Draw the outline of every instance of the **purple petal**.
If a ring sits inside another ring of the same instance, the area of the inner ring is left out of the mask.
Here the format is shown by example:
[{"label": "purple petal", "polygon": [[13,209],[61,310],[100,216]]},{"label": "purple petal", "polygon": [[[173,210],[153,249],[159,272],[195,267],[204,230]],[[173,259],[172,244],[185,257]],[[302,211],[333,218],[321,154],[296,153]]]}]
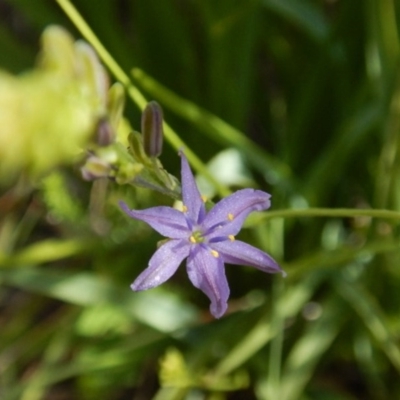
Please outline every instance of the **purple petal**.
[{"label": "purple petal", "polygon": [[211,300],[210,311],[214,317],[219,318],[224,314],[227,308],[227,303],[229,296],[229,288],[225,274],[223,260],[221,256],[217,257],[213,256],[209,247],[199,245],[194,248],[189,256],[187,263],[187,269],[189,277],[194,286],[203,291],[209,298]]},{"label": "purple petal", "polygon": [[259,190],[249,189],[242,189],[223,199],[214,206],[207,215],[202,225],[203,228],[209,238],[220,236],[236,235],[240,230],[248,214],[254,211],[259,211],[264,210],[270,207],[270,194]]},{"label": "purple petal", "polygon": [[251,266],[268,273],[282,273],[283,277],[287,275],[280,267],[274,259],[266,253],[244,242],[237,240],[231,241],[227,240],[211,244],[214,249],[218,251],[226,263]]},{"label": "purple petal", "polygon": [[184,206],[187,208],[187,214],[189,218],[193,224],[201,223],[204,217],[205,213],[205,207],[189,165],[185,155],[181,150],[179,154],[181,157],[181,169],[182,191],[182,198]]},{"label": "purple petal", "polygon": [[135,219],[141,220],[145,222],[162,235],[169,238],[178,239],[188,238],[190,235],[185,217],[183,213],[173,208],[164,206],[154,207],[143,210],[130,210],[126,203],[120,200],[119,204],[123,211],[129,216]]},{"label": "purple petal", "polygon": [[139,291],[149,289],[157,286],[163,283],[171,277],[176,271],[183,259],[188,256],[190,248],[190,244],[182,240],[171,240],[164,244],[157,250],[149,261],[149,265],[136,279],[131,286],[132,290]]}]

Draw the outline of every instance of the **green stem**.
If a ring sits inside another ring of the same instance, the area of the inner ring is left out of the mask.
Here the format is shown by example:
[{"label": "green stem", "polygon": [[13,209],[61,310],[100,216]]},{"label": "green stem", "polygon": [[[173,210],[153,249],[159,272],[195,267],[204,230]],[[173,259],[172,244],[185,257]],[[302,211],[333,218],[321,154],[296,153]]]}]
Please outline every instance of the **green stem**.
[{"label": "green stem", "polygon": [[314,217],[322,217],[351,218],[361,216],[375,218],[392,219],[396,220],[400,219],[400,212],[383,209],[364,209],[342,208],[333,209],[331,208],[309,208],[305,209],[287,209],[264,212],[257,215],[250,216],[245,226],[255,225],[265,219],[278,218]]},{"label": "green stem", "polygon": [[271,339],[270,346],[268,373],[267,381],[268,383],[268,399],[275,399],[280,398],[281,388],[281,378],[282,358],[284,334],[284,318],[279,312],[281,311],[276,307],[283,292],[283,279],[274,279],[273,286],[273,296],[275,307],[271,320],[271,327],[272,331],[276,332],[275,336]]},{"label": "green stem", "polygon": [[[281,398],[281,374],[284,333],[284,318],[278,305],[283,295],[284,289],[284,279],[274,279],[272,289],[273,306],[272,311],[271,324],[272,330],[277,334],[271,339],[270,348],[268,373],[267,382],[267,395],[269,399],[274,399]],[[285,229],[284,224],[284,219],[281,218],[273,220],[269,225],[271,234],[273,232],[275,237],[274,244],[271,248],[273,254],[281,259],[284,259],[284,233]]]}]

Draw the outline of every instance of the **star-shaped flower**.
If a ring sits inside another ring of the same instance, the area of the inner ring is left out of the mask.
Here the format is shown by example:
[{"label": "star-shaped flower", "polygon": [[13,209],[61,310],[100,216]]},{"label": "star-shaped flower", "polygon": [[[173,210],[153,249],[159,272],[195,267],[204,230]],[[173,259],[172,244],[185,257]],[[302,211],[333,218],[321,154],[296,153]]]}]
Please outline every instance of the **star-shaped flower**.
[{"label": "star-shaped flower", "polygon": [[149,261],[149,265],[138,277],[130,287],[135,291],[146,290],[157,286],[168,280],[175,272],[183,260],[187,257],[187,269],[188,275],[193,285],[203,291],[211,301],[210,311],[217,319],[225,313],[229,296],[229,288],[226,277],[224,263],[252,266],[265,272],[285,274],[273,258],[264,252],[250,245],[235,239],[235,235],[239,232],[247,216],[253,211],[265,210],[270,207],[270,194],[259,190],[249,189],[240,190],[223,199],[207,212],[184,153],[180,151],[183,210],[181,211],[170,207],[162,206],[141,210],[131,210],[124,202],[120,202],[121,208],[131,217],[145,222],[162,235],[170,239],[157,250]]}]

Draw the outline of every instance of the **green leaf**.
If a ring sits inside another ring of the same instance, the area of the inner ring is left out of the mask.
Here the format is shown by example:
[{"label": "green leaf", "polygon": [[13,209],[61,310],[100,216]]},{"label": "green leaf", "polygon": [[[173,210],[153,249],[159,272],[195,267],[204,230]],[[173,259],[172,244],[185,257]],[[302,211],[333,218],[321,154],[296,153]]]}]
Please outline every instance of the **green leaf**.
[{"label": "green leaf", "polygon": [[323,42],[327,39],[329,31],[329,26],[325,18],[321,9],[314,5],[310,1],[284,0],[263,0],[262,3],[266,8],[278,14],[292,24],[299,27],[313,39],[318,42]]},{"label": "green leaf", "polygon": [[106,303],[110,303],[118,307],[125,312],[127,316],[146,324],[162,332],[170,332],[186,326],[194,321],[196,313],[191,306],[183,302],[173,294],[169,294],[162,289],[146,292],[132,293],[126,284],[126,288],[118,286],[109,280],[99,277],[92,273],[84,272],[74,274],[45,269],[26,267],[27,268],[6,269],[0,270],[0,283],[9,285],[44,295],[72,304],[84,307]]}]

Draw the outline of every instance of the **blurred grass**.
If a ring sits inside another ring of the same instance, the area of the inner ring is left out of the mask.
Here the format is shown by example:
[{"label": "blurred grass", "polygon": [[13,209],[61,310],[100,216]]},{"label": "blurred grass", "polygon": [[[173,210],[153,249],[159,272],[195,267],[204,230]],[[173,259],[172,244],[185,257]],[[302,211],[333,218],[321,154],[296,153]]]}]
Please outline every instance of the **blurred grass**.
[{"label": "blurred grass", "polygon": [[[236,149],[253,185],[272,193],[272,211],[250,217],[242,234],[243,239],[273,254],[289,273],[285,281],[245,267],[226,267],[231,289],[230,312],[218,322],[209,317],[207,298],[190,286],[183,267],[163,287],[142,293],[132,293],[128,286],[146,265],[160,238],[138,222],[124,218],[116,206],[121,197],[138,209],[171,201],[147,190],[121,187],[112,181],[101,189],[81,179],[77,165],[62,166],[57,172],[30,184],[21,175],[1,188],[0,201],[0,399],[33,400],[113,398],[154,399],[383,399],[400,397],[400,325],[398,315],[400,303],[400,255],[398,219],[400,214],[399,156],[400,104],[400,5],[395,0],[337,1],[252,0],[248,1],[105,0],[95,5],[89,0],[72,1],[96,37],[74,15],[71,21],[58,5],[68,1],[0,0],[0,68],[16,73],[32,68],[42,30],[50,24],[61,24],[78,38],[82,34],[96,49],[113,76],[124,84],[130,98],[124,115],[134,129],[139,130],[140,111],[149,99],[156,99],[165,109],[167,144],[160,159],[168,171],[179,176],[179,161],[175,150],[184,144],[195,170],[207,176],[221,197],[241,186],[239,180],[228,187],[205,169],[208,162],[227,148]],[[0,171],[0,178],[8,177],[11,171]]]}]

